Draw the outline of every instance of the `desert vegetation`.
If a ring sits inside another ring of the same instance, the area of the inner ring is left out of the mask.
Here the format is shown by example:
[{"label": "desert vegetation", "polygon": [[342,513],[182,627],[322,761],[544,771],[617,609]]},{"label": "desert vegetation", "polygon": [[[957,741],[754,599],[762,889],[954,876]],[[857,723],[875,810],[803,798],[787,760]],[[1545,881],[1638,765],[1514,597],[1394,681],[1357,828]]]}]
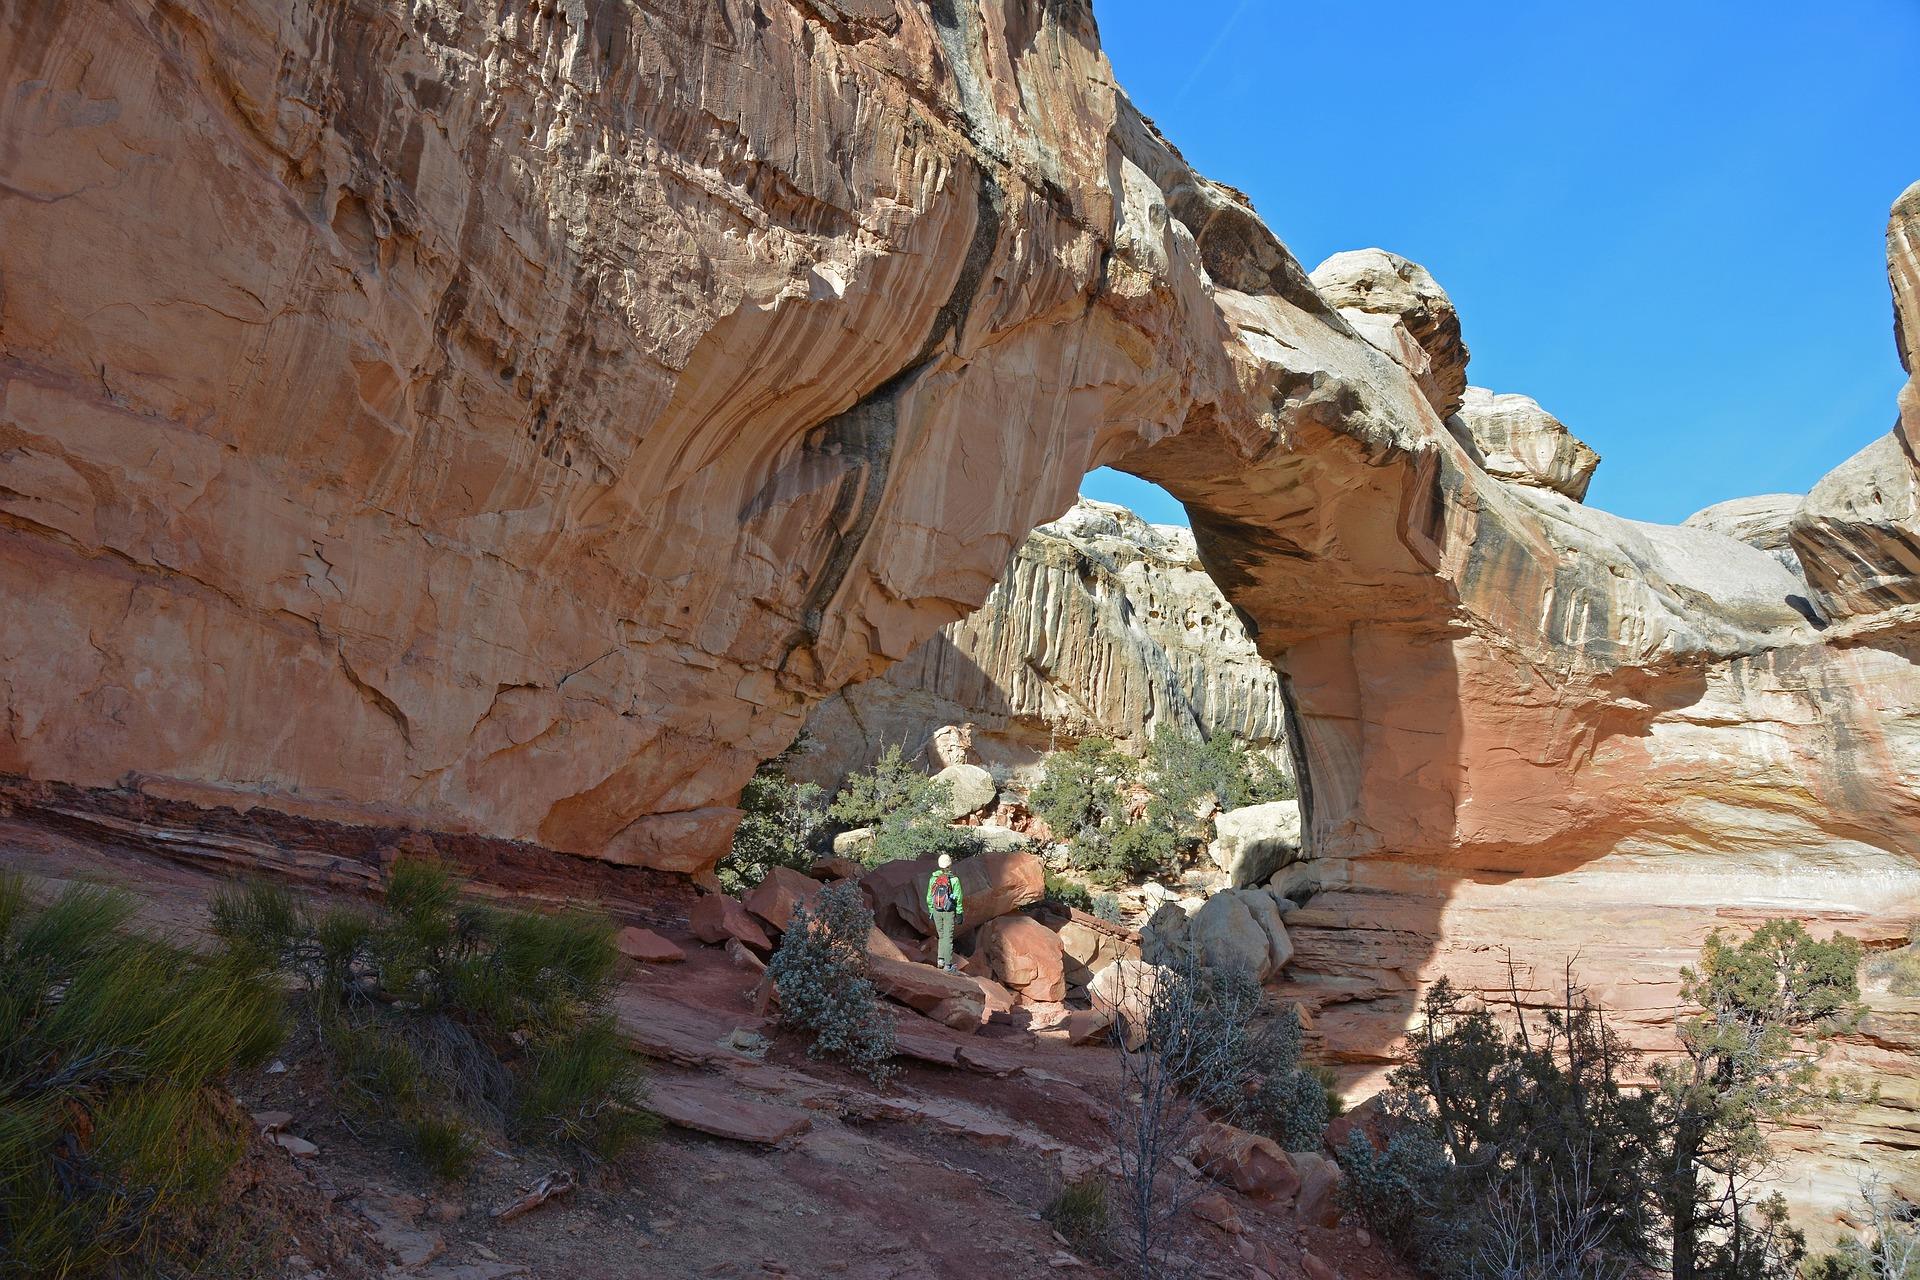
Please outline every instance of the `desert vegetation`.
[{"label": "desert vegetation", "polygon": [[1070,864],[1079,870],[1109,881],[1141,878],[1165,870],[1208,839],[1213,812],[1292,797],[1293,784],[1266,755],[1249,750],[1225,733],[1200,740],[1165,726],[1156,732],[1143,759],[1134,759],[1103,738],[1086,738],[1069,751],[1050,756],[1028,803],[1058,839],[1068,842]]},{"label": "desert vegetation", "polygon": [[1629,1277],[1653,1271],[1691,1280],[1789,1280],[1805,1260],[1804,1240],[1786,1221],[1785,1204],[1764,1186],[1771,1164],[1769,1126],[1840,1099],[1848,1084],[1820,1073],[1821,1044],[1858,1016],[1859,945],[1849,940],[1816,941],[1797,922],[1771,921],[1738,943],[1715,934],[1684,978],[1683,998],[1692,1009],[1676,1023],[1680,1053],[1653,1065],[1645,1086],[1635,1059],[1568,971],[1558,1007],[1535,1015],[1516,996],[1507,1024],[1442,981],[1428,991],[1410,1062],[1393,1073],[1378,1144],[1356,1128],[1341,1154],[1351,1203],[1369,1225],[1430,1276],[1483,1280]]},{"label": "desert vegetation", "polygon": [[867,975],[867,940],[874,919],[856,884],[846,882],[823,889],[813,904],[799,906],[767,970],[779,997],[781,1022],[809,1038],[809,1056],[838,1058],[881,1084],[893,1073],[894,1027]]},{"label": "desert vegetation", "polygon": [[75,887],[40,900],[19,877],[0,877],[0,1275],[27,1277],[86,1276],[161,1268],[190,1273],[206,1218],[217,1209],[222,1182],[247,1145],[245,1119],[218,1088],[231,1072],[263,1062],[282,1041],[282,998],[265,968],[233,953],[204,956],[133,929],[134,900],[103,888]]},{"label": "desert vegetation", "polygon": [[213,904],[214,930],[235,962],[276,974],[296,988],[295,1016],[319,1049],[342,1109],[403,1144],[429,1173],[449,1181],[465,1178],[485,1144],[506,1139],[566,1148],[589,1159],[611,1159],[654,1131],[658,1122],[645,1109],[641,1069],[617,1035],[608,1003],[619,958],[610,921],[581,913],[546,915],[505,910],[463,900],[459,877],[435,863],[401,859],[391,870],[383,900],[373,910],[342,904],[315,913],[282,888],[259,884],[221,894]]},{"label": "desert vegetation", "polygon": [[1331,1114],[1323,1080],[1300,1062],[1301,1032],[1292,1010],[1276,1011],[1258,983],[1242,971],[1209,969],[1189,956],[1176,966],[1146,971],[1134,990],[1121,993],[1120,1004],[1134,1013],[1115,1022],[1112,1040],[1118,1077],[1109,1124],[1121,1193],[1119,1216],[1126,1230],[1122,1251],[1132,1272],[1146,1280],[1162,1274],[1171,1224],[1207,1186],[1185,1175],[1180,1168],[1208,1125],[1221,1124],[1275,1139],[1282,1148],[1300,1150],[1317,1146]]}]

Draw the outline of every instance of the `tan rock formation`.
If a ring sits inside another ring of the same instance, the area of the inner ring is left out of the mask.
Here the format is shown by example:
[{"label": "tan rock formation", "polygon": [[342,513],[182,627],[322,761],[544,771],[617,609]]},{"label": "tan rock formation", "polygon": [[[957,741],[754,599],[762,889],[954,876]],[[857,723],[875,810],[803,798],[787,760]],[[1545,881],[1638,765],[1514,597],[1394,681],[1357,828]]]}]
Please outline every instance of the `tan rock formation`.
[{"label": "tan rock formation", "polygon": [[1502,480],[1549,489],[1582,502],[1601,457],[1530,397],[1514,394],[1496,394],[1483,388],[1468,386],[1457,414],[1447,424],[1475,456],[1475,461],[1490,474]]},{"label": "tan rock formation", "polygon": [[1367,340],[1410,370],[1436,413],[1444,419],[1460,411],[1467,388],[1468,349],[1462,340],[1460,319],[1449,297],[1423,266],[1384,250],[1374,248],[1337,253],[1315,268],[1310,278],[1315,290]]},{"label": "tan rock formation", "polygon": [[969,746],[979,759],[1006,774],[1028,779],[1044,754],[1087,736],[1103,736],[1139,751],[1162,725],[1209,735],[1225,731],[1283,758],[1284,726],[1279,677],[1198,560],[1192,533],[1185,528],[1151,525],[1122,507],[1082,498],[1066,515],[1030,533],[979,611],[950,624],[879,678],[848,686],[816,707],[806,725],[816,746],[798,761],[797,774],[830,787],[895,743],[913,755],[926,743],[929,769],[952,722],[970,723]]},{"label": "tan rock formation", "polygon": [[1683,521],[1683,526],[1719,533],[1770,553],[1791,572],[1804,576],[1804,571],[1791,545],[1791,523],[1804,500],[1804,494],[1768,494],[1727,500],[1702,509]]},{"label": "tan rock formation", "polygon": [[[1387,254],[1322,270],[1323,294],[1238,194],[1195,173],[1116,88],[1085,7],[1023,0],[480,9],[437,0],[304,10],[254,0],[140,0],[113,6],[20,5],[0,19],[0,277],[0,773],[318,818],[509,837],[624,864],[699,872],[726,848],[738,787],[828,693],[882,671],[984,600],[1029,528],[1067,509],[1082,474],[1108,462],[1162,484],[1189,506],[1199,559],[1279,670],[1310,851],[1371,885],[1377,971],[1408,993],[1465,939],[1521,939],[1549,955],[1600,928],[1625,939],[1654,902],[1670,939],[1768,908],[1872,932],[1920,903],[1920,580],[1913,463],[1920,395],[1910,380],[1895,434],[1814,488],[1791,530],[1805,585],[1766,553],[1712,532],[1638,525],[1490,475],[1446,426],[1466,387],[1457,318],[1430,276]],[[1904,357],[1915,352],[1915,191],[1888,236]],[[1670,971],[1663,957],[1610,970],[1628,999]],[[1559,892],[1554,922],[1526,922]]]}]

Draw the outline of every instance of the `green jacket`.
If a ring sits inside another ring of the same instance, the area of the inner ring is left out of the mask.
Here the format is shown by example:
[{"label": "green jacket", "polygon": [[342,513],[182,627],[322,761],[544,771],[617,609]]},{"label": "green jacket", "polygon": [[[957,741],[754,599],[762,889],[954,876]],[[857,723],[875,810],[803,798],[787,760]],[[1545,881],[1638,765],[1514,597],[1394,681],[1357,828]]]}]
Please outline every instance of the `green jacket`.
[{"label": "green jacket", "polygon": [[959,874],[953,869],[944,870],[936,869],[929,878],[925,894],[925,905],[930,915],[934,912],[934,885],[941,875],[948,875],[953,904],[952,911],[956,914],[963,914],[963,894]]}]

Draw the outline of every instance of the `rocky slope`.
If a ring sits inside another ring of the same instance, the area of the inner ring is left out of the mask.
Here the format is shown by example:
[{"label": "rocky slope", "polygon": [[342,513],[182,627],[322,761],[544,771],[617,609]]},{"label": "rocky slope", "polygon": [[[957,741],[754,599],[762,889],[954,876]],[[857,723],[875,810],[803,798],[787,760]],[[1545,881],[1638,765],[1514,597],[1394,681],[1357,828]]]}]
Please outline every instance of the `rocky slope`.
[{"label": "rocky slope", "polygon": [[797,771],[827,784],[872,761],[887,744],[899,744],[910,757],[919,756],[941,726],[972,723],[971,747],[981,762],[1002,773],[1026,773],[1048,750],[1067,749],[1080,737],[1101,736],[1140,750],[1162,725],[1207,735],[1226,733],[1284,760],[1284,718],[1279,680],[1198,560],[1191,533],[1183,527],[1150,525],[1125,508],[1081,498],[1064,517],[1039,527],[1019,546],[982,608],[943,629],[879,678],[848,686],[814,708],[806,727],[815,744]]},{"label": "rocky slope", "polygon": [[[1085,5],[1047,0],[780,0],[502,7],[367,0],[308,11],[261,0],[184,0],[108,7],[18,6],[0,28],[0,274],[0,772],[166,801],[485,835],[669,871],[707,868],[727,845],[739,785],[829,693],[884,670],[985,600],[1026,532],[1067,509],[1085,471],[1109,462],[1164,485],[1190,508],[1199,559],[1283,677],[1312,851],[1352,869],[1357,921],[1393,920],[1390,941],[1342,930],[1330,978],[1406,992],[1457,950],[1515,938],[1552,957],[1597,929],[1639,931],[1615,978],[1654,993],[1711,924],[1771,908],[1882,932],[1920,903],[1920,389],[1908,382],[1897,429],[1815,486],[1789,525],[1804,582],[1771,553],[1715,532],[1626,522],[1573,501],[1582,460],[1541,423],[1484,437],[1473,426],[1457,315],[1427,273],[1374,259],[1310,277],[1238,194],[1195,173],[1116,88]],[[1888,242],[1904,362],[1920,347],[1920,188],[1898,202]],[[1383,1051],[1395,1020],[1371,1015],[1354,1035]]]}]

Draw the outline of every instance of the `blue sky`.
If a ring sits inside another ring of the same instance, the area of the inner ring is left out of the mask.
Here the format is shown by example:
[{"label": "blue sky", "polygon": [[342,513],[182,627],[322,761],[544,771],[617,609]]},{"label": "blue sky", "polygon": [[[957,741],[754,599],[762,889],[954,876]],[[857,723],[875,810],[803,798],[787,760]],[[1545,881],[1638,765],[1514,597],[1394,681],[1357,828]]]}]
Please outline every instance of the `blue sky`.
[{"label": "blue sky", "polygon": [[[1103,42],[1123,86],[1202,173],[1241,189],[1308,269],[1338,250],[1379,245],[1426,265],[1459,306],[1475,384],[1532,395],[1604,456],[1587,501],[1634,518],[1673,522],[1714,501],[1747,494],[1799,490],[1892,426],[1901,374],[1893,346],[1883,238],[1889,204],[1920,171],[1920,0],[1848,0],[1835,4],[1682,0],[1598,4],[1203,0],[1095,0]],[[1157,520],[1185,521],[1177,502],[1132,478],[1100,471],[1082,487]]]}]

